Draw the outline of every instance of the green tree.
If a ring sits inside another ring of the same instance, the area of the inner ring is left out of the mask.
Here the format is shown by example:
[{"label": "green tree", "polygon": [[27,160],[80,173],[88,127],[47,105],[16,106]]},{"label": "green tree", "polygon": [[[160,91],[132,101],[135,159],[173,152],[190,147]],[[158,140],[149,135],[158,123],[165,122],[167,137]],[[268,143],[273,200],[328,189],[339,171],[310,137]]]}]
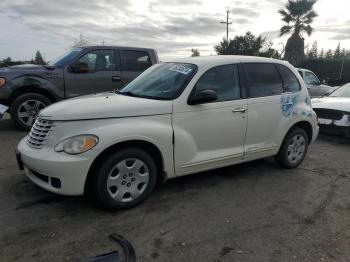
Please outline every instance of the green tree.
[{"label": "green tree", "polygon": [[318,45],[317,41],[314,41],[313,45],[312,46],[307,55],[308,57],[308,59],[317,59],[318,57]]},{"label": "green tree", "polygon": [[217,54],[222,55],[243,55],[258,56],[262,53],[260,52],[268,43],[266,39],[260,36],[254,36],[251,32],[247,32],[246,34],[241,36],[237,36],[233,39],[228,40],[225,38],[218,44],[214,48]]},{"label": "green tree", "polygon": [[192,48],[191,51],[191,57],[196,57],[200,56],[200,53],[198,49],[196,49]]},{"label": "green tree", "polygon": [[325,57],[326,59],[330,59],[333,58],[333,53],[331,49],[329,49],[326,53]]},{"label": "green tree", "polygon": [[303,35],[303,33],[307,33],[308,36],[312,35],[313,29],[311,25],[314,20],[318,15],[313,9],[313,7],[317,0],[288,0],[284,7],[285,8],[278,11],[282,16],[282,20],[286,24],[280,28],[280,36],[282,36],[290,33],[292,34],[288,40],[285,49],[285,54],[284,58],[292,64],[296,66],[305,60],[305,54],[304,50],[305,46]]},{"label": "green tree", "polygon": [[334,52],[333,57],[333,58],[337,59],[342,57],[341,50],[341,46],[340,42],[339,42],[337,47]]},{"label": "green tree", "polygon": [[318,59],[323,59],[324,57],[324,50],[322,47],[322,49],[318,57],[320,58]]},{"label": "green tree", "polygon": [[35,64],[40,65],[45,65],[46,63],[43,58],[39,50],[37,50],[35,55],[35,59],[34,60]]},{"label": "green tree", "polygon": [[3,59],[3,63],[8,66],[11,65],[12,61],[13,60],[9,57],[5,58],[7,59]]}]

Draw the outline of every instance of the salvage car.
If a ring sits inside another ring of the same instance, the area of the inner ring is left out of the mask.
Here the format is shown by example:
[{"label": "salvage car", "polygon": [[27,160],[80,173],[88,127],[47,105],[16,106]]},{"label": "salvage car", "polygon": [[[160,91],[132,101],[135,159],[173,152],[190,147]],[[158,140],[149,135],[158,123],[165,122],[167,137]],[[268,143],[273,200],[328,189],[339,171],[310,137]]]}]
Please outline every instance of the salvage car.
[{"label": "salvage car", "polygon": [[329,94],[334,91],[337,87],[332,87],[321,83],[321,82],[317,76],[311,71],[306,69],[298,68],[298,71],[304,80],[310,96],[313,97],[321,97]]},{"label": "salvage car", "polygon": [[103,205],[110,208],[128,208],[136,205],[148,197],[158,182],[177,177],[267,157],[274,156],[278,164],[286,168],[295,168],[303,161],[310,143],[315,140],[318,134],[317,120],[305,85],[296,69],[287,62],[265,58],[237,56],[213,56],[209,57],[190,58],[154,65],[118,92],[92,95],[56,103],[44,109],[39,115],[29,135],[21,140],[18,146],[16,155],[20,166],[34,183],[51,192],[67,195],[80,195],[89,192]]},{"label": "salvage car", "polygon": [[341,87],[332,93],[327,97],[320,98],[316,98],[312,99],[312,105],[318,117],[318,122],[320,127],[320,131],[327,133],[342,135],[348,138],[350,137],[350,83]]},{"label": "salvage car", "polygon": [[158,56],[154,49],[131,47],[109,46],[85,46],[71,49],[48,65],[21,65],[4,68],[0,68],[0,119],[5,111],[9,111],[11,118],[19,129],[29,131],[40,111],[50,104],[65,99],[90,94],[115,90],[120,89],[153,64],[158,63]]}]

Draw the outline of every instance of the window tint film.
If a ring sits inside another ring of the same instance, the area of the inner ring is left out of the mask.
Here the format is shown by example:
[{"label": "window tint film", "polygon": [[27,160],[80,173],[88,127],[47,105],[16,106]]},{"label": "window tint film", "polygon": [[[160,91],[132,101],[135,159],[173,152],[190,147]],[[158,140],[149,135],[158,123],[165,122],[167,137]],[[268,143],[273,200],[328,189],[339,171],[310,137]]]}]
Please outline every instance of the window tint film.
[{"label": "window tint film", "polygon": [[279,71],[282,77],[284,86],[284,92],[296,92],[300,91],[301,88],[299,82],[294,74],[291,70],[286,67],[282,65],[277,65]]},{"label": "window tint film", "polygon": [[152,65],[150,58],[147,52],[141,51],[135,51],[121,50],[120,53],[122,70],[129,71],[143,71]]},{"label": "window tint film", "polygon": [[95,50],[86,54],[79,59],[77,63],[83,65],[87,65],[88,68],[90,73],[94,72],[103,71],[109,71],[113,70],[115,64],[114,59],[114,54],[112,50]]},{"label": "window tint film", "polygon": [[281,78],[274,64],[262,63],[248,63],[244,65],[246,71],[248,84],[249,86],[250,97],[259,97],[279,95],[283,92],[283,87]]},{"label": "window tint film", "polygon": [[315,85],[316,85],[320,82],[319,81],[314,74],[309,72],[305,72],[305,80],[304,80],[306,84]]},{"label": "window tint film", "polygon": [[201,76],[197,83],[195,87],[195,92],[197,93],[201,91],[210,89],[216,92],[218,97],[217,101],[225,101],[239,99],[240,97],[240,89],[238,73],[238,69],[237,65],[227,65],[223,66],[219,66],[209,70]]}]

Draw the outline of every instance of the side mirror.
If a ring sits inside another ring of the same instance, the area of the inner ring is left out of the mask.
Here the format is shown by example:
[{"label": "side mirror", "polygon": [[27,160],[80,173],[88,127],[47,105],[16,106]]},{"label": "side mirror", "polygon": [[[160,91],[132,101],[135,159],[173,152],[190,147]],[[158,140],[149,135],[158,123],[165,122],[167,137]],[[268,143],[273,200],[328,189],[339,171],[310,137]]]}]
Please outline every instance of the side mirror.
[{"label": "side mirror", "polygon": [[194,94],[189,97],[188,104],[190,105],[194,105],[206,103],[215,102],[217,99],[217,95],[215,91],[210,89],[206,89],[208,90],[203,90],[196,94]]},{"label": "side mirror", "polygon": [[71,65],[71,67],[70,67],[72,72],[75,73],[88,73],[89,71],[89,67],[87,63],[79,63]]}]

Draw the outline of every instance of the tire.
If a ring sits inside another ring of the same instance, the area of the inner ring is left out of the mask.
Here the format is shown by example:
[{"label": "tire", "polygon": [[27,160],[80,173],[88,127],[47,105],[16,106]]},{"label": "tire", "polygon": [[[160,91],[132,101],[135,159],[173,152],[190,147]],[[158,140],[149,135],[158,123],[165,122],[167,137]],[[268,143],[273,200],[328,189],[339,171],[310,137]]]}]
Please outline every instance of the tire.
[{"label": "tire", "polygon": [[31,127],[34,123],[37,116],[42,109],[51,104],[51,101],[46,97],[40,94],[36,93],[26,93],[16,98],[11,105],[10,111],[11,117],[13,121],[20,130],[26,131],[30,131]]},{"label": "tire", "polygon": [[309,141],[308,136],[304,130],[300,128],[294,128],[289,131],[284,139],[282,144],[278,153],[275,157],[276,162],[283,168],[292,169],[297,167],[301,164],[305,157],[308,149]]},{"label": "tire", "polygon": [[128,149],[123,149],[107,158],[100,166],[95,174],[94,195],[98,203],[108,209],[127,209],[135,206],[143,201],[150,196],[156,184],[157,174],[157,170],[155,162],[151,156],[146,152],[137,148],[130,148]]}]

